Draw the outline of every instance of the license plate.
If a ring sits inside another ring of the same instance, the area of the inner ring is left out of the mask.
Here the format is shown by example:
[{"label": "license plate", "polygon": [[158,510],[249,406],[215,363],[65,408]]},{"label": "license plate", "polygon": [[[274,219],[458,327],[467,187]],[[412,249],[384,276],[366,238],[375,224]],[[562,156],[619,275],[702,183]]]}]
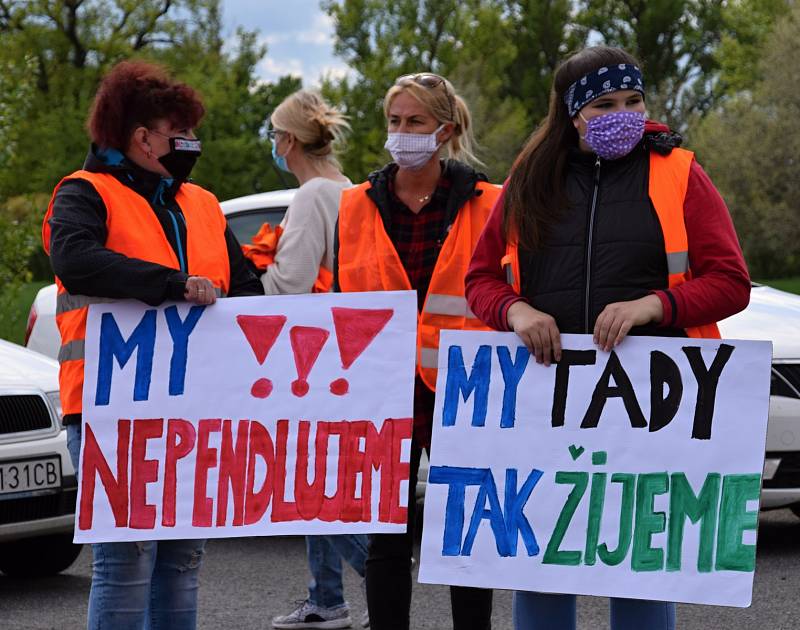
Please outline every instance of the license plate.
[{"label": "license plate", "polygon": [[60,487],[61,483],[61,473],[60,460],[57,456],[52,458],[39,459],[16,462],[0,462],[0,494],[4,494],[51,488]]}]

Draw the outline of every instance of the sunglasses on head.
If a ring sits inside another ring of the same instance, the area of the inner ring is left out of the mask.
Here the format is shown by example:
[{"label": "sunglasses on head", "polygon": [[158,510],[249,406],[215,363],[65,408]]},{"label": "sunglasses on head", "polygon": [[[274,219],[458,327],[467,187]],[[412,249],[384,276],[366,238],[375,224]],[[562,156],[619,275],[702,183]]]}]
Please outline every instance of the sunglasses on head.
[{"label": "sunglasses on head", "polygon": [[428,89],[433,89],[440,85],[444,87],[445,95],[448,101],[450,112],[449,120],[454,122],[454,114],[453,99],[449,90],[445,79],[437,74],[429,73],[404,74],[395,80],[395,85],[402,85],[411,82],[415,83]]}]

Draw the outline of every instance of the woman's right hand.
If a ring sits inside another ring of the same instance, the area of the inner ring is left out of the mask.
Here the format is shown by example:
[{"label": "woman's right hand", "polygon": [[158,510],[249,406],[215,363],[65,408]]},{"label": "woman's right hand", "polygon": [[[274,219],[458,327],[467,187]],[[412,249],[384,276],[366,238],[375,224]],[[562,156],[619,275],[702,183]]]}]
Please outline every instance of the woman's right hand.
[{"label": "woman's right hand", "polygon": [[510,306],[507,313],[507,324],[522,340],[536,359],[537,363],[548,366],[554,361],[561,361],[561,350],[560,333],[553,317],[536,309],[521,300]]},{"label": "woman's right hand", "polygon": [[216,299],[216,290],[212,282],[208,278],[200,276],[190,276],[186,282],[184,294],[184,298],[188,301],[203,305],[210,305],[215,303]]}]

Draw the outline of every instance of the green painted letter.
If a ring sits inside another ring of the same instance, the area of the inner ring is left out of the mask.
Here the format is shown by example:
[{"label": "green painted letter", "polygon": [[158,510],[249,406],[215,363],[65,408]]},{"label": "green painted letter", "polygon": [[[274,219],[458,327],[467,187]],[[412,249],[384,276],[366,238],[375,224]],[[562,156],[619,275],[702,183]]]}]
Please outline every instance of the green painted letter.
[{"label": "green painted letter", "polygon": [[575,511],[583,496],[588,485],[588,472],[575,472],[557,471],[555,478],[557,484],[571,484],[575,485],[570,493],[560,514],[542,560],[543,564],[555,564],[571,566],[579,566],[581,559],[581,552],[576,550],[570,551],[560,551],[559,547],[568,528]]},{"label": "green painted letter", "polygon": [[638,478],[636,498],[636,518],[632,554],[632,569],[636,572],[662,570],[664,565],[664,554],[663,549],[651,547],[652,534],[666,531],[666,514],[662,512],[653,512],[654,495],[668,492],[669,480],[667,473],[662,473],[648,473],[640,474]]},{"label": "green painted letter", "polygon": [[757,474],[725,475],[722,484],[722,493],[717,541],[716,570],[754,571],[756,546],[742,544],[742,535],[745,530],[757,530],[758,518],[758,511],[746,511],[746,501],[758,500],[761,486],[761,476]]},{"label": "green painted letter", "polygon": [[713,564],[713,554],[721,476],[718,472],[708,474],[698,496],[696,496],[684,473],[672,473],[671,478],[669,524],[666,569],[670,571],[679,571],[681,567],[682,546],[684,534],[685,518],[689,518],[693,525],[701,521],[697,566],[698,572],[711,572]]}]

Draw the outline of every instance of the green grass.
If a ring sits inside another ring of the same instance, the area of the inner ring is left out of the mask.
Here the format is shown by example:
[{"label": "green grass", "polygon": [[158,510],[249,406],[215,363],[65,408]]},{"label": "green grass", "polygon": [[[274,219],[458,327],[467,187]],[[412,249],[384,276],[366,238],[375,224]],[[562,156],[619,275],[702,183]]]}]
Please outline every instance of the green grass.
[{"label": "green grass", "polygon": [[767,285],[777,289],[797,294],[800,294],[800,276],[793,277],[767,280],[754,280],[758,283]]},{"label": "green grass", "polygon": [[0,294],[0,338],[8,340],[19,344],[23,344],[29,309],[38,291],[43,287],[52,282],[49,281],[38,281],[24,284],[18,292],[11,293],[7,291]]}]

